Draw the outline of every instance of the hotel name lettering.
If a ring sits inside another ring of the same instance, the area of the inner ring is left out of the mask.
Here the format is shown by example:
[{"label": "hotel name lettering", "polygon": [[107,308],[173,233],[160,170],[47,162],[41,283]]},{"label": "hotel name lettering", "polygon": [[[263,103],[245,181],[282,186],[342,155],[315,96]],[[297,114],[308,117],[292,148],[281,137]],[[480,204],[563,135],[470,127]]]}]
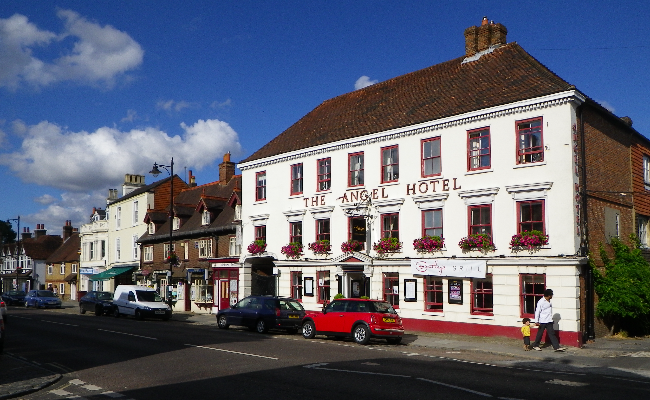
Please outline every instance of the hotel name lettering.
[{"label": "hotel name lettering", "polygon": [[[450,179],[438,179],[410,184],[406,184],[406,196],[440,192],[446,192],[452,190],[458,190],[462,188],[458,183],[456,178]],[[336,199],[342,204],[353,203],[361,201],[385,199],[389,197],[385,187],[368,190],[364,189],[353,191],[348,191]],[[326,199],[324,194],[318,196],[308,197],[303,199],[306,207],[322,206],[326,205]]]}]

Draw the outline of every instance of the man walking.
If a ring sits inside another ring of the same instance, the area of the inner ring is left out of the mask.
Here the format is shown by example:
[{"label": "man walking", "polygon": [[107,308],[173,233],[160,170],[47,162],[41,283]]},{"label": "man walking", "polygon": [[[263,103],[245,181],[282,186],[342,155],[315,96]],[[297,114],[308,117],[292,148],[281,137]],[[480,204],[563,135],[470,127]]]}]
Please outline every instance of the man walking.
[{"label": "man walking", "polygon": [[561,352],[565,351],[565,348],[560,348],[557,337],[556,337],[553,325],[553,315],[551,301],[554,292],[550,289],[546,289],[544,293],[544,297],[538,301],[535,312],[535,325],[539,327],[537,332],[536,339],[532,346],[533,350],[541,351],[540,344],[545,329],[547,331],[547,335],[550,339],[553,347],[556,352]]}]

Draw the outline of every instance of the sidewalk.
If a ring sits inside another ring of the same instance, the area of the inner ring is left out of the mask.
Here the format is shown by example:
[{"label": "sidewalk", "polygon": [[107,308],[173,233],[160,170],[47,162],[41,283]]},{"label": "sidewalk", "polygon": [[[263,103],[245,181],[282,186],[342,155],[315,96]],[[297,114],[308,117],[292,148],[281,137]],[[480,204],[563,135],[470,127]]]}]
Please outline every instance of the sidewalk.
[{"label": "sidewalk", "polygon": [[[601,338],[580,348],[570,347],[563,353],[556,352],[550,347],[546,347],[541,351],[524,351],[520,340],[501,337],[484,337],[418,332],[407,332],[402,343],[408,351],[416,352],[418,348],[423,348],[444,350],[452,360],[457,353],[475,352],[504,356],[504,360],[495,363],[504,366],[531,367],[548,369],[577,370],[584,373],[589,372],[603,374],[624,376],[628,378],[650,379],[650,338],[636,339]],[[6,353],[0,356],[0,400],[39,390],[52,384],[59,380],[61,376],[30,362]],[[217,326],[216,316],[212,314],[200,314],[185,312],[175,312],[172,317],[172,321],[202,325]],[[61,312],[78,313],[76,302],[65,302]]]}]

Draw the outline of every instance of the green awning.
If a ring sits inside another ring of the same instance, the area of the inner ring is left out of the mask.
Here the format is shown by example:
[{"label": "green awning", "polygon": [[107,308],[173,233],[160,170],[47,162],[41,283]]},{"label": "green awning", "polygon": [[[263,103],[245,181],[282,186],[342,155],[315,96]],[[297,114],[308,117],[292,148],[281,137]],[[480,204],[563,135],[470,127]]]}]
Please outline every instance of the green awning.
[{"label": "green awning", "polygon": [[95,281],[102,281],[109,280],[116,276],[133,270],[133,267],[114,267],[112,268],[97,274],[91,276],[88,280]]}]

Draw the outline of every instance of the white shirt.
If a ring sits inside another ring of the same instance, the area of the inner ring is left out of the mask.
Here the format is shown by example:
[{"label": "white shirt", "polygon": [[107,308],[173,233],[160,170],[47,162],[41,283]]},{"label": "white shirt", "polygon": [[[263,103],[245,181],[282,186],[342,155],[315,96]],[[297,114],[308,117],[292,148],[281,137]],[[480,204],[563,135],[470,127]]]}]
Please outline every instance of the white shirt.
[{"label": "white shirt", "polygon": [[550,302],[543,296],[538,302],[536,307],[535,314],[535,321],[538,323],[548,323],[553,322],[552,315],[552,306]]}]

